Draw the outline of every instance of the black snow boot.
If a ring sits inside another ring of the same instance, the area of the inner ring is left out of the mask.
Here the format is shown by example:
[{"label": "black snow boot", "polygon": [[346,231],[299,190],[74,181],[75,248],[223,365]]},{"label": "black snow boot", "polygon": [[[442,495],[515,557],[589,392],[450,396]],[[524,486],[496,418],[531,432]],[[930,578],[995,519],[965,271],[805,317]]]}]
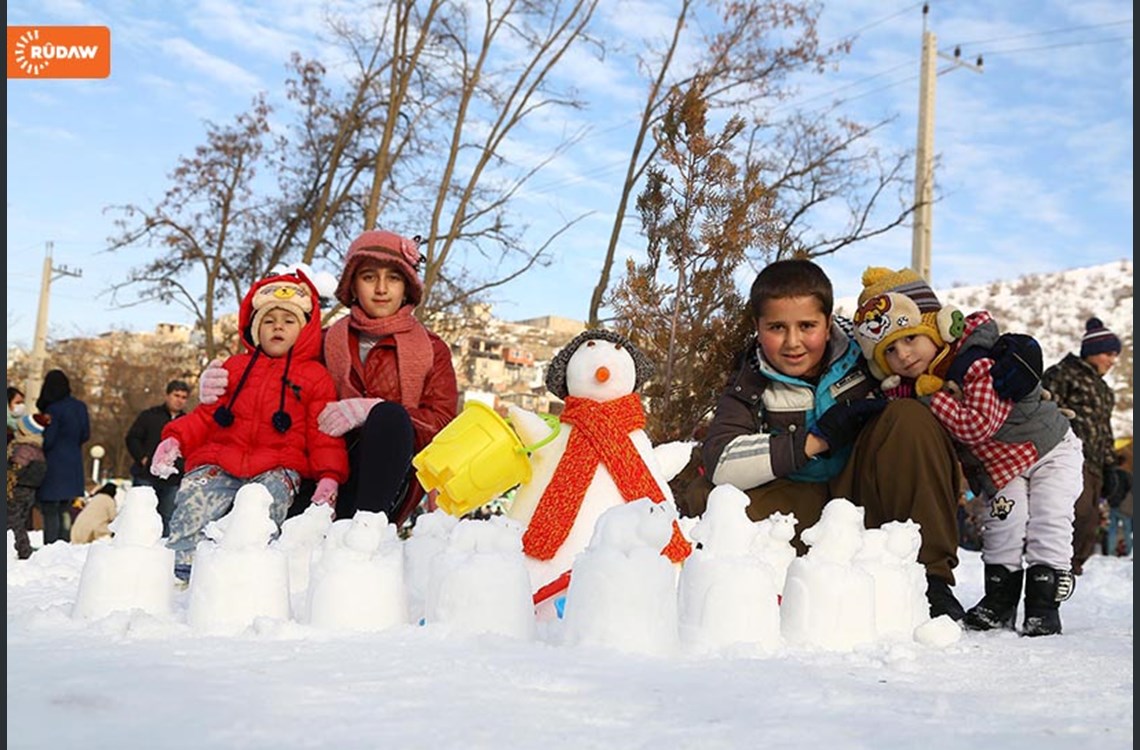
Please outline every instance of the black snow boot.
[{"label": "black snow boot", "polygon": [[1025,593],[1025,617],[1021,634],[1025,636],[1035,636],[1059,634],[1063,631],[1059,613],[1059,604],[1069,598],[1074,590],[1075,580],[1070,571],[1053,569],[1043,565],[1036,565],[1029,568],[1026,574]]},{"label": "black snow boot", "polygon": [[986,565],[984,570],[985,574],[985,593],[982,599],[966,613],[963,623],[967,629],[982,631],[1000,628],[1015,630],[1017,610],[1021,595],[1024,574],[1023,570],[1010,571],[1002,565]]},{"label": "black snow boot", "polygon": [[926,595],[928,600],[930,617],[935,618],[941,615],[947,615],[956,622],[960,622],[965,617],[965,611],[953,593],[949,584],[945,579],[932,575],[927,575],[927,588]]}]

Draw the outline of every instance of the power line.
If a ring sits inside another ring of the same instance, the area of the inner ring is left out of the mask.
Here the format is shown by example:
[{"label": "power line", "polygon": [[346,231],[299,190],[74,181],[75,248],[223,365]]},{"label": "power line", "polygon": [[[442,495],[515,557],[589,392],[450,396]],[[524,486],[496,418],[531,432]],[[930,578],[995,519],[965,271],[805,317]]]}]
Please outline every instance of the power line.
[{"label": "power line", "polygon": [[[905,68],[911,68],[914,62],[913,58],[905,62],[851,82],[803,99],[790,100],[772,108],[768,112],[775,113],[794,107],[802,109],[804,105],[865,84]],[[1132,23],[1131,19],[998,37],[950,45],[948,49],[975,44],[1000,42],[1115,26]],[[542,194],[618,171],[627,167],[629,163],[622,161],[599,167],[586,173],[530,188],[531,193]],[[1132,35],[1091,40],[1058,43],[1050,45],[983,51],[982,56],[1003,56],[1012,54],[1070,47],[1104,44],[1132,39]],[[849,103],[916,80],[920,76],[912,74],[871,89],[845,97],[811,109],[818,112],[835,109]],[[923,2],[918,2],[869,23],[836,39],[854,38],[864,31],[879,25],[919,6]],[[632,119],[592,133],[582,140],[593,139],[629,126],[638,120]]]},{"label": "power line", "polygon": [[976,44],[984,44],[992,42],[1000,42],[1039,36],[1044,36],[1114,26],[1133,23],[1133,19],[1123,19],[1118,21],[1049,30],[1038,32],[1032,32],[1010,36],[989,38],[989,39],[959,42],[959,46],[966,46]]},{"label": "power line", "polygon": [[1023,52],[1029,52],[1070,47],[1086,46],[1110,43],[1121,41],[1131,40],[1134,36],[1128,34],[1128,36],[1105,38],[1101,39],[1076,42],[1061,43],[1050,45],[1017,48],[1002,50],[990,50],[980,53],[987,57],[993,56],[1006,55]]},{"label": "power line", "polygon": [[861,33],[906,13],[923,4],[923,0],[920,0],[893,13],[871,22],[853,31],[841,36],[837,37],[835,41],[852,40],[858,37]]}]

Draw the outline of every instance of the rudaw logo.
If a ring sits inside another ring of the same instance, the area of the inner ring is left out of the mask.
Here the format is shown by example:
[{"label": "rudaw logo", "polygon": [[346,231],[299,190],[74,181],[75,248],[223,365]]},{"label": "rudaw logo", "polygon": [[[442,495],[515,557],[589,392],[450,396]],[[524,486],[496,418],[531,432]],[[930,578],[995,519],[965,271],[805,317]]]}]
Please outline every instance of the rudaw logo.
[{"label": "rudaw logo", "polygon": [[7,64],[8,78],[107,78],[110,72],[110,32],[107,26],[8,26],[7,31]]}]

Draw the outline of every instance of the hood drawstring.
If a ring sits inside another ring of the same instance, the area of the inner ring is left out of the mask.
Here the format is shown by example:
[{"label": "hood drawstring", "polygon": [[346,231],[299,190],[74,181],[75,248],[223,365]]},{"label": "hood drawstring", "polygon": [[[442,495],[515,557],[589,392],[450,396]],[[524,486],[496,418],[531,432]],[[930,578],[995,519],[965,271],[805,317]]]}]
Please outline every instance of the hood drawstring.
[{"label": "hood drawstring", "polygon": [[[284,433],[290,429],[292,422],[290,415],[283,409],[287,390],[292,390],[299,401],[301,386],[290,382],[288,376],[293,352],[292,347],[286,354],[285,369],[281,379],[282,382],[278,410],[271,416],[271,423],[278,432]],[[241,392],[254,365],[262,352],[260,345],[254,352],[249,361],[228,404],[219,407],[214,413],[213,417],[215,422],[222,427],[230,427],[234,421],[234,416],[232,408]]]},{"label": "hood drawstring", "polygon": [[291,388],[299,401],[300,398],[300,386],[290,383],[288,376],[293,350],[291,347],[287,352],[284,372],[281,379],[282,383],[281,388],[278,411],[273,414],[271,420],[274,427],[279,433],[284,433],[291,427],[292,421],[290,416],[284,409],[285,398],[287,388]]},{"label": "hood drawstring", "polygon": [[228,404],[219,407],[214,413],[214,420],[220,427],[228,427],[232,425],[234,421],[234,416],[232,408],[241,392],[254,365],[261,353],[260,345],[254,352],[242,375]]}]

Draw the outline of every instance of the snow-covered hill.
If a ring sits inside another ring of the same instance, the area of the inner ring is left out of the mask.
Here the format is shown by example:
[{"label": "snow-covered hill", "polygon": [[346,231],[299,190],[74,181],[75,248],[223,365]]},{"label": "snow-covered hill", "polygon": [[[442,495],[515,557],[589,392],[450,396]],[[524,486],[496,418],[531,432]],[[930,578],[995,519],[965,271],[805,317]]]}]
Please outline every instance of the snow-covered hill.
[{"label": "snow-covered hill", "polygon": [[[1041,342],[1046,366],[1056,362],[1069,352],[1078,353],[1086,319],[1093,316],[1099,317],[1122,341],[1123,349],[1117,364],[1106,378],[1117,393],[1114,433],[1117,437],[1131,436],[1133,428],[1133,266],[1131,259],[1117,262],[1047,274],[1026,275],[1015,280],[935,290],[942,302],[953,304],[966,312],[982,309],[990,310],[1004,331],[1025,332],[1034,335]],[[836,300],[836,313],[850,317],[856,306],[855,298],[846,297]]]}]

